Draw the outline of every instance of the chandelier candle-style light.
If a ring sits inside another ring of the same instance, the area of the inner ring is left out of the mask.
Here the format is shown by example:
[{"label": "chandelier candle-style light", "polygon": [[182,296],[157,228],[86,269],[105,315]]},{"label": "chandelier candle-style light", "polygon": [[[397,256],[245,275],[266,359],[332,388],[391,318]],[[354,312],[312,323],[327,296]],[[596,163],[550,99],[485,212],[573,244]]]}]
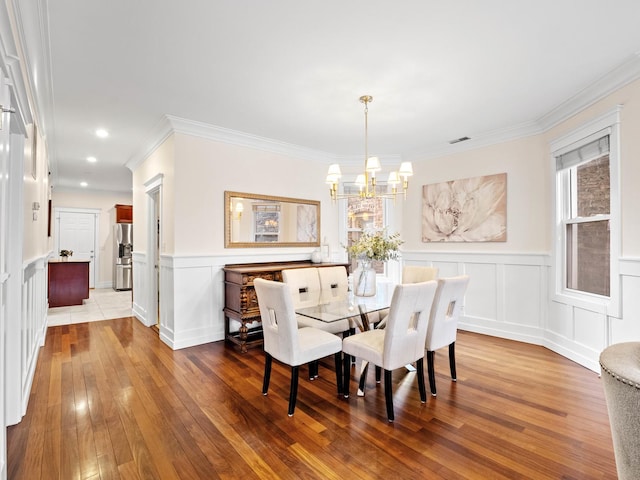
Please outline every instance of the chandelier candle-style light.
[{"label": "chandelier candle-style light", "polygon": [[368,104],[373,101],[373,97],[369,95],[362,95],[359,100],[364,103],[365,131],[365,169],[363,174],[357,175],[355,183],[359,188],[359,193],[355,194],[342,194],[338,193],[339,181],[342,175],[339,164],[333,164],[329,166],[326,182],[330,188],[330,193],[332,200],[354,197],[365,198],[391,198],[395,199],[398,192],[398,185],[402,182],[402,191],[405,199],[408,186],[408,177],[413,175],[412,165],[411,162],[402,162],[398,171],[394,171],[390,172],[386,183],[391,186],[391,192],[383,193],[376,192],[376,173],[381,170],[381,165],[378,157],[368,155]]}]

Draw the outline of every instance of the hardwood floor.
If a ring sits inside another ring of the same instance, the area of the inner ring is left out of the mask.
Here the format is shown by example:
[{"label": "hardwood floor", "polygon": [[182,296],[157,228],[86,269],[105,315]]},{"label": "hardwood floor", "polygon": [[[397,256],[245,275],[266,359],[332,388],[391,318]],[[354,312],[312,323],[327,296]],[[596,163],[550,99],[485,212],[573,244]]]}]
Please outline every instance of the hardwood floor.
[{"label": "hardwood floor", "polygon": [[[400,369],[393,374],[396,421],[391,424],[386,421],[383,386],[375,384],[373,368],[369,372],[366,397],[337,398],[331,358],[320,364],[320,378],[310,383],[302,371],[295,416],[287,417],[289,369],[274,361],[268,397],[261,394],[264,359],[260,348],[243,355],[220,342],[174,351],[159,341],[158,335],[132,318],[114,320],[50,327],[38,361],[28,411],[21,423],[8,429],[8,479],[213,479],[312,478],[359,479],[397,478],[410,479],[616,479],[616,471],[603,388],[598,375],[542,347],[460,331],[456,345],[458,382],[450,382],[446,347],[436,354],[437,397],[429,396],[426,404],[420,403],[415,374]],[[351,391],[356,389],[353,369]]]}]

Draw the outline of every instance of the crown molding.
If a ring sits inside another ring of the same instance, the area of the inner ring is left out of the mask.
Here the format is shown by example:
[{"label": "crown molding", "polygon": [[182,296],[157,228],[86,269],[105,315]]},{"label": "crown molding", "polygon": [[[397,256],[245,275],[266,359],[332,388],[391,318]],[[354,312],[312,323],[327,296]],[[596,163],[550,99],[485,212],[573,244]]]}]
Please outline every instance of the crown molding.
[{"label": "crown molding", "polygon": [[630,57],[606,74],[538,119],[508,128],[479,134],[474,136],[471,140],[451,145],[439,145],[432,148],[406,155],[408,161],[427,160],[522,138],[543,133],[573,116],[621,88],[636,80],[640,79],[640,51]]},{"label": "crown molding", "polygon": [[[403,159],[411,161],[428,160],[544,133],[550,129],[624,86],[640,78],[640,51],[584,89],[562,103],[540,118],[503,129],[486,132],[474,135],[471,140],[450,145],[434,145],[427,149],[408,153],[404,155],[398,154],[378,155],[383,166],[398,164]],[[157,148],[170,134],[177,133],[196,136],[218,142],[289,156],[296,158],[348,165],[360,165],[363,161],[362,155],[339,155],[312,149],[204,123],[170,115],[166,115],[155,127],[144,147],[125,164],[132,171]]]},{"label": "crown molding", "polygon": [[632,82],[640,78],[640,52],[638,52],[628,58],[612,70],[598,79],[588,86],[537,120],[543,130],[546,131],[571,117],[607,96]]},{"label": "crown molding", "polygon": [[427,160],[459,153],[506,142],[539,134],[543,132],[539,124],[535,121],[531,121],[507,128],[492,131],[473,136],[470,140],[453,144],[440,145],[418,152],[411,153],[406,155],[407,160],[414,161]]},{"label": "crown molding", "polygon": [[130,158],[126,165],[129,169],[133,170],[139,165],[170,135],[176,133],[194,136],[226,144],[240,146],[266,152],[279,154],[307,160],[312,160],[331,163],[336,161],[337,155],[259,136],[170,115],[165,115],[161,121],[157,124],[145,145],[138,153]]}]

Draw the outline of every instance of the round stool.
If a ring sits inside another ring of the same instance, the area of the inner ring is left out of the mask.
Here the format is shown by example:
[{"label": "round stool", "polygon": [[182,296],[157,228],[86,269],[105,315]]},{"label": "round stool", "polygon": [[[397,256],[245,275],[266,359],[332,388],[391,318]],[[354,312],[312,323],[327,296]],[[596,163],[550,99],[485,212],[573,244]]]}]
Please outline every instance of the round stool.
[{"label": "round stool", "polygon": [[615,344],[608,347],[601,353],[600,358],[601,373],[611,428],[617,471],[620,480],[635,480],[640,479],[640,342],[628,342]]}]

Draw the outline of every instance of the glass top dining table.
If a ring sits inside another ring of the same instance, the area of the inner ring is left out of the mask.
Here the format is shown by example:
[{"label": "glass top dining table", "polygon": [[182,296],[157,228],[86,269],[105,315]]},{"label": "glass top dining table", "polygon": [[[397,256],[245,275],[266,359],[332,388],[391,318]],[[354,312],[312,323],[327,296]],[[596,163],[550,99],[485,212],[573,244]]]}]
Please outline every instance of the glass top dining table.
[{"label": "glass top dining table", "polygon": [[[344,319],[350,319],[355,322],[360,331],[366,331],[372,329],[368,314],[390,308],[395,285],[394,283],[378,282],[375,295],[367,297],[356,296],[345,288],[341,289],[337,286],[321,292],[301,292],[299,298],[299,306],[294,310],[297,314],[328,323]],[[365,382],[369,362],[363,361],[360,368],[360,375],[357,396],[364,396]],[[345,382],[348,382],[348,373],[344,371]]]},{"label": "glass top dining table", "polygon": [[360,317],[362,323],[358,327],[364,331],[369,330],[370,326],[367,314],[389,308],[395,284],[380,282],[377,286],[375,295],[367,297],[356,296],[350,291],[336,287],[319,292],[301,293],[299,306],[294,310],[297,314],[328,323],[356,317]]}]

